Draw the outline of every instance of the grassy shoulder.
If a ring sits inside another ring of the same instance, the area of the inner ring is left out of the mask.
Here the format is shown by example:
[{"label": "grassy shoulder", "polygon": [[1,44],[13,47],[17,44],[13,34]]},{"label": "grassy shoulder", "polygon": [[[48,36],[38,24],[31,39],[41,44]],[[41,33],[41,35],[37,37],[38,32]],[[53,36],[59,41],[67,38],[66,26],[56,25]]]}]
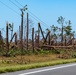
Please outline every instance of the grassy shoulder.
[{"label": "grassy shoulder", "polygon": [[12,57],[5,57],[1,56],[0,59],[0,73],[3,73],[10,72],[23,70],[37,68],[41,67],[52,66],[62,64],[71,63],[76,62],[76,51],[74,50],[69,50],[71,51],[65,50],[55,50],[51,51],[53,50],[49,51],[45,51],[41,50],[39,53],[39,51],[34,53],[34,54],[30,52],[22,56],[18,55],[14,57],[10,56]]},{"label": "grassy shoulder", "polygon": [[52,66],[62,64],[71,63],[76,62],[76,59],[70,59],[66,60],[68,59],[65,59],[61,60],[57,60],[45,62],[37,63],[32,64],[34,63],[30,64],[24,64],[22,65],[18,64],[9,66],[11,65],[9,65],[1,66],[0,69],[0,73],[3,73],[10,72],[23,70],[37,68],[41,67]]}]

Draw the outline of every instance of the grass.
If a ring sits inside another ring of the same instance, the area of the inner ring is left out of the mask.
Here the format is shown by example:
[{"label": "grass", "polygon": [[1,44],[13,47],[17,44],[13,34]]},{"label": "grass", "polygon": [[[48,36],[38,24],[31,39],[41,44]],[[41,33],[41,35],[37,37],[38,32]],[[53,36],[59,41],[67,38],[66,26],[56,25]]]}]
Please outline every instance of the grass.
[{"label": "grass", "polygon": [[20,65],[20,64],[9,66],[11,65],[7,66],[3,66],[3,68],[1,65],[0,69],[0,73],[3,73],[16,71],[29,69],[43,67],[56,65],[69,63],[76,62],[76,59],[67,59],[69,60],[64,59],[62,60],[58,60],[46,62],[37,63],[31,64],[26,64]]},{"label": "grass", "polygon": [[1,57],[0,55],[0,73],[3,73],[10,72],[23,70],[35,68],[43,67],[56,65],[63,64],[76,62],[76,51],[71,51],[73,50],[69,51],[65,50],[66,51],[62,50],[55,50],[57,51],[54,50],[50,52],[48,51],[42,51],[44,50],[40,51],[38,54],[37,52],[34,54],[30,53],[22,56],[18,55],[14,57]]}]

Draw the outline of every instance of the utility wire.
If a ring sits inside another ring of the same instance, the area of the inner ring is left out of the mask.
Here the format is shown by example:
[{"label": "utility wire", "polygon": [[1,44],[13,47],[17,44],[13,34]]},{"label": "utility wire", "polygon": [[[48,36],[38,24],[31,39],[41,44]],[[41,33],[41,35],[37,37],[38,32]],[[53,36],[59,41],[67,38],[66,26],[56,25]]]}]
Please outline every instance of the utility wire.
[{"label": "utility wire", "polygon": [[15,0],[16,2],[17,3],[23,7],[23,5],[18,2],[19,1]]},{"label": "utility wire", "polygon": [[[33,16],[29,14],[29,15],[37,21],[40,21],[37,19]],[[46,28],[47,26],[41,22],[41,24],[45,25]]]},{"label": "utility wire", "polygon": [[10,7],[1,1],[0,2],[2,4],[14,12],[19,15],[20,15],[20,14]]},{"label": "utility wire", "polygon": [[[31,12],[28,10],[27,10],[31,14],[30,16],[33,17],[33,18],[37,21],[39,21],[46,26],[50,27]],[[21,6],[23,7],[23,5],[16,0],[15,0],[17,4],[18,3]],[[32,14],[33,16],[31,16]],[[33,17],[33,16],[35,16]],[[34,18],[35,17],[35,18]]]},{"label": "utility wire", "polygon": [[18,8],[21,8],[13,2],[14,1],[8,0]]},{"label": "utility wire", "polygon": [[[20,15],[20,14],[10,7],[1,1],[0,2],[2,4],[14,12],[19,15]],[[0,28],[0,30],[1,30],[6,33],[6,31],[5,30]],[[7,34],[12,35],[10,33]]]},{"label": "utility wire", "polygon": [[33,16],[39,20],[44,24],[48,26],[46,23],[45,23],[35,15],[31,12],[28,10],[27,11],[33,15]]}]

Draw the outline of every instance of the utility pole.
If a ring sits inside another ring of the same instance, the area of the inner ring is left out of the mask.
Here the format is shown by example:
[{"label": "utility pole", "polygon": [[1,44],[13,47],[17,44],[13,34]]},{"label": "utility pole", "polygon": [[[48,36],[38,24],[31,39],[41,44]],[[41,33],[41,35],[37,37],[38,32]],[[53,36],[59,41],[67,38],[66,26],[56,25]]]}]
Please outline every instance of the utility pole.
[{"label": "utility pole", "polygon": [[8,37],[8,21],[6,24],[6,56],[8,56],[9,48]]},{"label": "utility pole", "polygon": [[27,14],[27,18],[26,29],[26,48],[28,51],[28,32],[29,28],[28,23],[28,12]]},{"label": "utility pole", "polygon": [[40,35],[40,27],[39,29],[40,23],[38,23],[38,47],[39,47]]},{"label": "utility pole", "polygon": [[20,34],[21,43],[20,41],[21,45],[21,50],[23,55],[23,17],[24,13],[22,9],[21,10],[21,14],[22,12],[21,17],[21,34],[20,32],[21,36]]},{"label": "utility pole", "polygon": [[20,41],[21,45],[21,50],[23,55],[23,21],[24,15],[24,11],[27,10],[26,6],[28,5],[25,5],[21,10],[21,14],[22,12],[21,17],[21,29],[20,27],[21,32],[20,35],[21,33],[20,37],[21,43]]}]

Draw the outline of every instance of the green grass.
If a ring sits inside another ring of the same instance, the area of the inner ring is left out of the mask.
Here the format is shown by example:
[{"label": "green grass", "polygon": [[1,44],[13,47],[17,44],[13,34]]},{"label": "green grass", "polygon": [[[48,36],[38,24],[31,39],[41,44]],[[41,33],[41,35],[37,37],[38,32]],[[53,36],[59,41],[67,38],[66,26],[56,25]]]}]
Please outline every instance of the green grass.
[{"label": "green grass", "polygon": [[20,65],[20,64],[9,66],[11,65],[1,66],[0,69],[0,73],[3,73],[16,71],[29,69],[42,67],[51,66],[62,64],[71,63],[76,62],[76,59],[62,59],[64,60],[59,60],[46,62],[36,63],[32,64]]}]

